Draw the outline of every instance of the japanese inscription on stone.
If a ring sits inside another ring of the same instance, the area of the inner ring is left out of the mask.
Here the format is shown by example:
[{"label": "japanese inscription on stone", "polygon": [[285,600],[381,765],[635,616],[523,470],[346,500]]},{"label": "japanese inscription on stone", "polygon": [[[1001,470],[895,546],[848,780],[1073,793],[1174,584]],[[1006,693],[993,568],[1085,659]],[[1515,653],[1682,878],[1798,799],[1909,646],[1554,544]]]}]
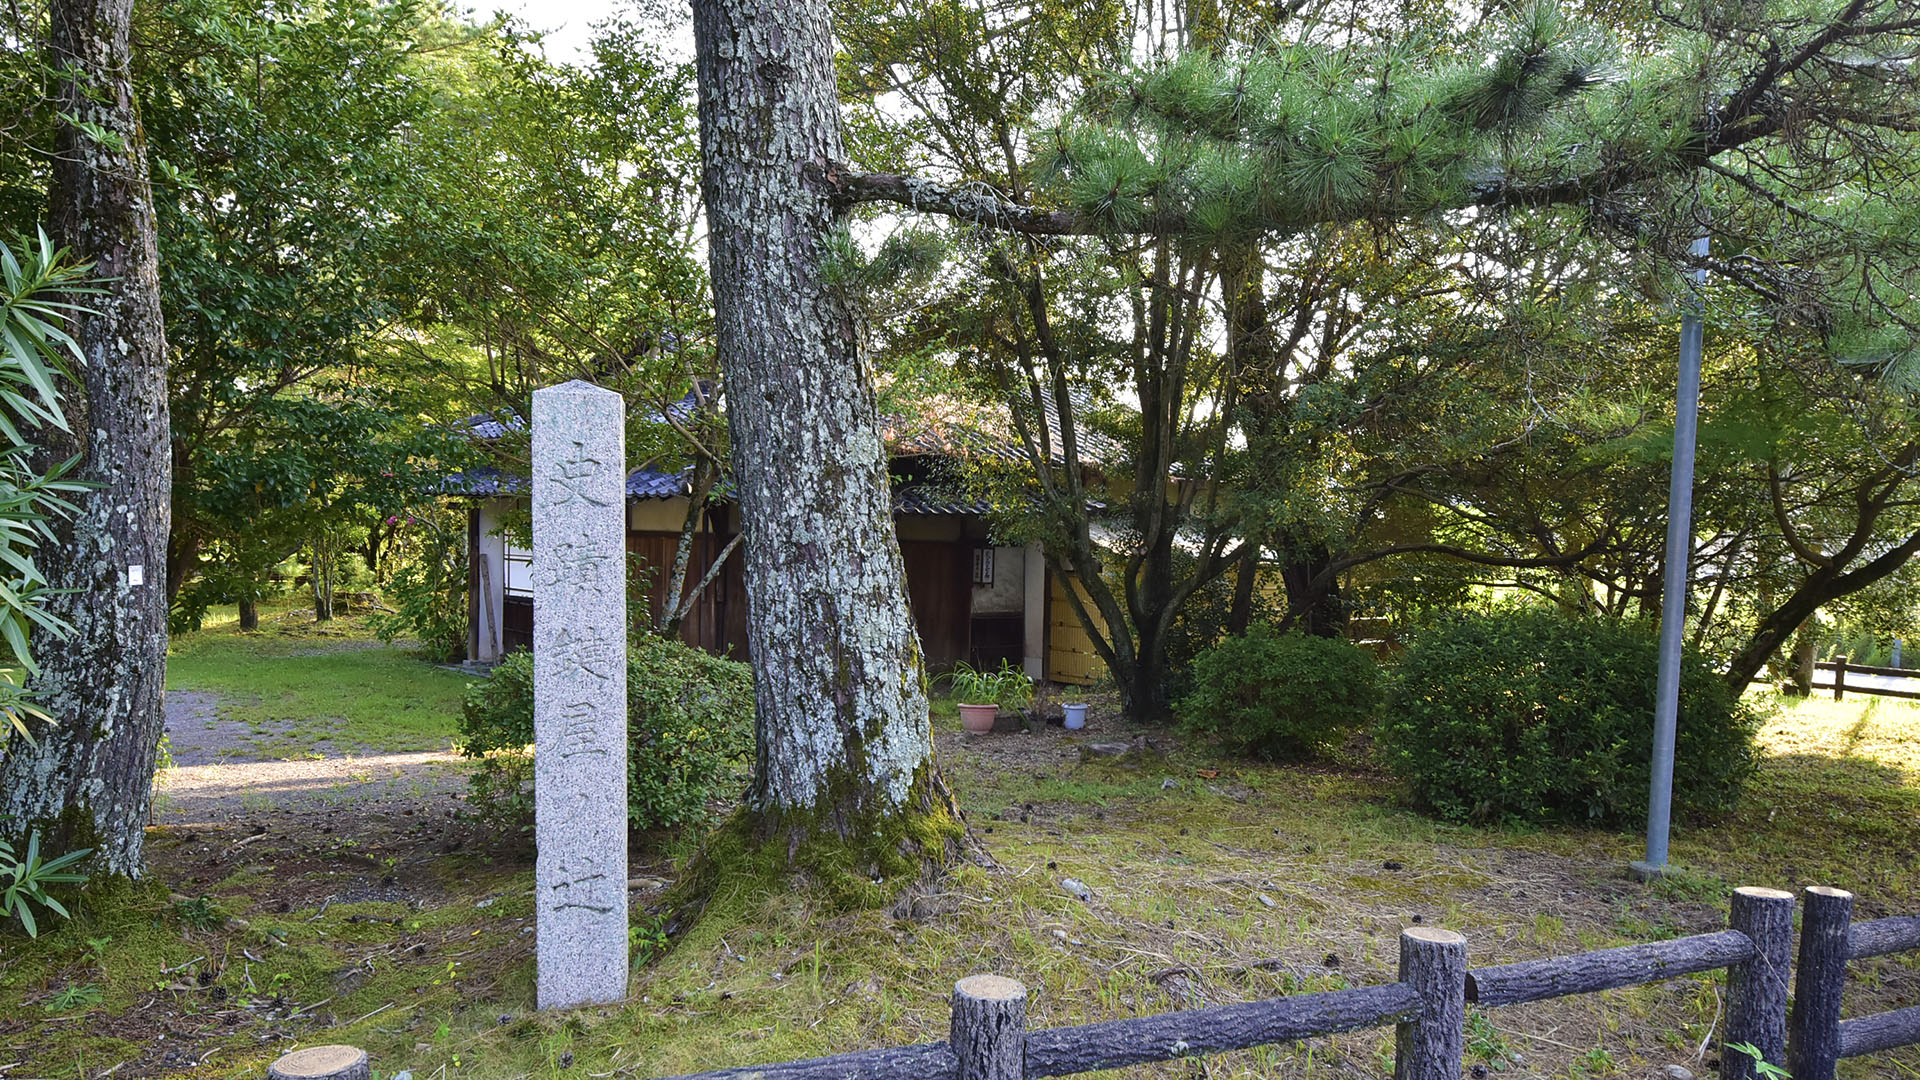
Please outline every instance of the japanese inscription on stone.
[{"label": "japanese inscription on stone", "polygon": [[619,394],[577,380],[533,393],[532,503],[534,607],[537,992],[541,1009],[620,1001],[626,994],[628,963],[626,831],[627,781],[625,626],[624,405]]}]

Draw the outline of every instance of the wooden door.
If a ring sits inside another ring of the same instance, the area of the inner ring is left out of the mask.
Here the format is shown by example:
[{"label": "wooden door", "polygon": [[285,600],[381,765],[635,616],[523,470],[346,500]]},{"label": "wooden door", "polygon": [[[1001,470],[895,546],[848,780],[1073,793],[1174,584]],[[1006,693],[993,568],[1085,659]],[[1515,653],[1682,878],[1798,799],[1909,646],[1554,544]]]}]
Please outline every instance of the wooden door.
[{"label": "wooden door", "polygon": [[969,619],[971,608],[970,547],[967,543],[903,541],[901,547],[906,571],[910,606],[921,640],[925,662],[930,670],[942,671],[967,658],[969,647]]}]

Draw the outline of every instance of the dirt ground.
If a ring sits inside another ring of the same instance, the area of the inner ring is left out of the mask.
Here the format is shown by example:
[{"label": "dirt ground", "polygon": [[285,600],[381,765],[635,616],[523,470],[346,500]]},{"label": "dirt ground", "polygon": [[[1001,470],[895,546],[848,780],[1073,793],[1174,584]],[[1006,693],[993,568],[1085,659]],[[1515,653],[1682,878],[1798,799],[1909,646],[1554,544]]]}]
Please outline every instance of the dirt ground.
[{"label": "dirt ground", "polygon": [[262,813],[285,814],[307,811],[354,815],[387,813],[404,803],[428,812],[465,788],[463,760],[454,752],[380,753],[361,746],[338,747],[325,740],[312,744],[310,755],[282,759],[262,758],[254,748],[257,733],[253,727],[222,718],[218,694],[175,690],[165,696],[167,742],[173,765],[158,776],[154,824],[168,826],[208,825]]}]

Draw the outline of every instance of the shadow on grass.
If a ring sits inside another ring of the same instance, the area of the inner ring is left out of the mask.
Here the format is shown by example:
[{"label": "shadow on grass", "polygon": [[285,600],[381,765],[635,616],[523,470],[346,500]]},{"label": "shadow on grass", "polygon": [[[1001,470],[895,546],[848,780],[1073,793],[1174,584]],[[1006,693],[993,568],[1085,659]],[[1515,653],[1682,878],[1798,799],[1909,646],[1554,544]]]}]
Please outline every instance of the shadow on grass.
[{"label": "shadow on grass", "polygon": [[1872,758],[1848,753],[1798,752],[1768,755],[1733,815],[1689,832],[1688,846],[1706,851],[1689,852],[1690,861],[1738,868],[1741,879],[1783,887],[1832,884],[1859,894],[1863,908],[1905,909],[1913,903],[1920,880],[1914,875],[1914,828],[1920,821],[1920,777]]}]

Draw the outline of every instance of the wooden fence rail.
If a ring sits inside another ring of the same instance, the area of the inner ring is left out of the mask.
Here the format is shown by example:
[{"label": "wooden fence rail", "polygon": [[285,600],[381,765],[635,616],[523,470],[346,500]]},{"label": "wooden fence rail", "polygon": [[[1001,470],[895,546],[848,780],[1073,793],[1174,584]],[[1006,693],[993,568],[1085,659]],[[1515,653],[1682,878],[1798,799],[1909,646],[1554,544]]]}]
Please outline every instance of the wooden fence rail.
[{"label": "wooden fence rail", "polygon": [[1920,669],[1894,668],[1860,665],[1851,663],[1846,655],[1838,655],[1831,661],[1819,661],[1814,664],[1815,670],[1824,670],[1833,672],[1833,680],[1830,686],[1814,686],[1813,689],[1832,689],[1835,700],[1843,700],[1846,692],[1850,689],[1857,693],[1907,699],[1920,699],[1920,689],[1878,686],[1857,683],[1849,685],[1846,678],[1851,673],[1914,680],[1910,687],[1920,687]]},{"label": "wooden fence rail", "polygon": [[1395,1080],[1458,1080],[1461,1074],[1466,1005],[1490,1008],[1655,982],[1721,968],[1728,969],[1728,1007],[1722,1037],[1722,1080],[1756,1080],[1757,1062],[1734,1046],[1751,1045],[1768,1064],[1788,1067],[1795,1080],[1832,1080],[1837,1060],[1920,1043],[1920,1006],[1854,1019],[1841,1019],[1847,961],[1920,949],[1920,915],[1851,925],[1852,895],[1840,889],[1807,888],[1790,1015],[1788,1001],[1795,896],[1759,887],[1734,890],[1727,930],[1667,941],[1468,970],[1466,938],[1449,931],[1416,926],[1401,933],[1398,981],[1384,985],[1277,998],[1052,1029],[1026,1031],[1026,989],[1014,980],[992,975],[973,975],[955,984],[949,1041],[695,1074],[673,1080],[1032,1080],[1249,1048],[1392,1024],[1396,1027]]}]

